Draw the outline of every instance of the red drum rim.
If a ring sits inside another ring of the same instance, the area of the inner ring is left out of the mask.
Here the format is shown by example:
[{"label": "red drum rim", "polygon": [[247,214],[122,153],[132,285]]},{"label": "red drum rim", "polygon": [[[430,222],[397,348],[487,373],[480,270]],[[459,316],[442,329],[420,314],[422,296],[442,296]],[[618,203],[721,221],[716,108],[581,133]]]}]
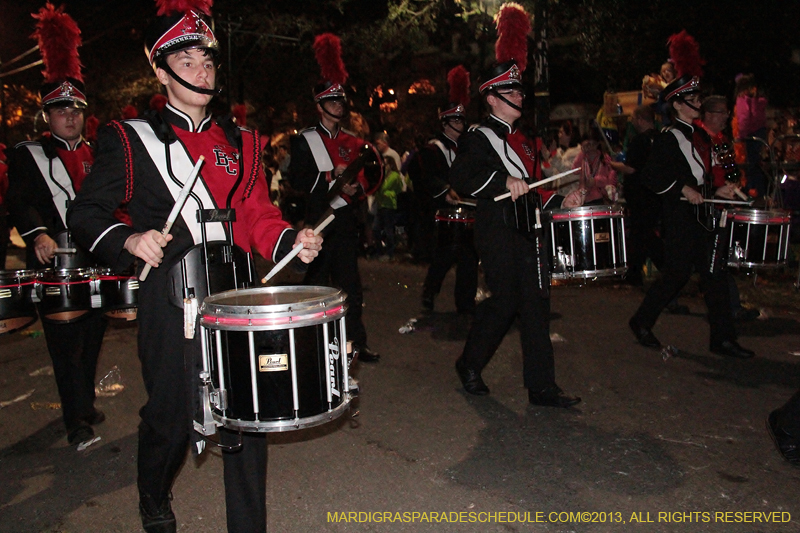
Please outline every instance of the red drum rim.
[{"label": "red drum rim", "polygon": [[107,275],[98,275],[96,279],[103,281],[113,281],[128,280],[136,278],[136,276],[114,275],[109,274]]},{"label": "red drum rim", "polygon": [[31,281],[27,281],[15,283],[8,285],[0,285],[0,289],[8,289],[21,287],[31,285],[35,285],[35,280]]},{"label": "red drum rim", "polygon": [[73,281],[48,281],[40,280],[37,282],[41,285],[57,286],[61,286],[81,284],[87,284],[93,281],[90,279],[80,279]]}]

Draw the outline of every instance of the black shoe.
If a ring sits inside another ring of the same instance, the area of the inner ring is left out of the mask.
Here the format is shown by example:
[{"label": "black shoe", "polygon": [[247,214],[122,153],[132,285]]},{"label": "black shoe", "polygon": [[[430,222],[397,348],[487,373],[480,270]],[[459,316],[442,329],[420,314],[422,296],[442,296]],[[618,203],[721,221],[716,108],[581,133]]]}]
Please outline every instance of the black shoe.
[{"label": "black shoe", "polygon": [[356,349],[358,353],[357,359],[362,362],[369,363],[374,363],[379,362],[380,358],[380,354],[371,350],[367,346],[363,346]]},{"label": "black shoe", "polygon": [[461,357],[456,361],[455,368],[465,391],[471,394],[480,396],[489,394],[489,388],[482,379],[479,371],[474,370],[467,367],[463,357]]},{"label": "black shoe", "polygon": [[790,463],[795,466],[800,466],[800,440],[794,437],[779,427],[777,420],[779,411],[775,410],[770,414],[766,422],[767,429],[775,444],[782,456]]},{"label": "black shoe", "polygon": [[715,354],[724,355],[729,357],[745,359],[754,357],[756,355],[753,351],[743,348],[735,341],[730,340],[728,341],[724,341],[720,344],[711,346],[710,351]]},{"label": "black shoe", "polygon": [[581,398],[566,395],[558,386],[554,385],[537,392],[529,389],[528,394],[530,404],[540,406],[564,408],[568,408],[581,402]]},{"label": "black shoe", "polygon": [[140,502],[139,509],[143,527],[146,533],[176,533],[176,519],[171,507],[170,499],[168,498],[162,505],[156,505],[150,497],[140,493]]},{"label": "black shoe", "polygon": [[679,304],[676,302],[672,302],[667,305],[666,309],[670,314],[677,315],[690,315],[690,310],[688,306]]},{"label": "black shoe", "polygon": [[94,432],[90,426],[86,425],[82,425],[73,429],[68,432],[68,441],[70,445],[77,446],[84,442],[91,440],[94,436]]},{"label": "black shoe", "polygon": [[633,317],[629,321],[629,325],[631,329],[636,337],[638,342],[644,346],[650,348],[656,348],[661,346],[661,344],[650,329],[644,327],[639,325]]},{"label": "black shoe", "polygon": [[423,310],[431,312],[434,310],[434,300],[435,296],[432,294],[426,294],[424,293],[422,297],[421,302]]},{"label": "black shoe", "polygon": [[91,426],[97,425],[101,423],[106,419],[105,414],[101,411],[95,409],[93,413],[88,416],[81,419]]},{"label": "black shoe", "polygon": [[734,320],[740,322],[747,322],[752,321],[756,319],[760,316],[760,309],[741,308],[733,313]]}]

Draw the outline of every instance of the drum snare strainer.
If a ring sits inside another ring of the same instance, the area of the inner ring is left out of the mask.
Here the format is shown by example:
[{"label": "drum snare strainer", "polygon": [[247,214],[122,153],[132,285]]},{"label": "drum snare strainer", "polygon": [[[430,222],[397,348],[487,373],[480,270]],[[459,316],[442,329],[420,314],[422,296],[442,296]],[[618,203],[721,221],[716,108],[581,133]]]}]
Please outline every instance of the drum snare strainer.
[{"label": "drum snare strainer", "polygon": [[195,428],[202,434],[214,434],[216,424],[230,429],[252,432],[281,432],[313,427],[333,420],[346,413],[351,397],[348,387],[348,364],[346,351],[345,294],[338,289],[310,286],[282,286],[227,291],[206,297],[200,310],[201,340],[203,357],[201,402],[205,421],[195,423]]}]

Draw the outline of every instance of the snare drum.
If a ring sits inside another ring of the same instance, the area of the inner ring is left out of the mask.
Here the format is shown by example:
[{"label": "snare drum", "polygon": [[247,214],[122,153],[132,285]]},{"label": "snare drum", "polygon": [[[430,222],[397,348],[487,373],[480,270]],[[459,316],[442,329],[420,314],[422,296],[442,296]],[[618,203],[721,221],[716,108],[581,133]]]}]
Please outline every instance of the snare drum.
[{"label": "snare drum", "polygon": [[0,336],[9,333],[25,328],[35,322],[37,318],[37,313],[31,297],[35,286],[36,272],[32,270],[18,270],[16,271],[0,271]]},{"label": "snare drum", "polygon": [[137,319],[139,281],[137,277],[129,275],[116,275],[109,269],[97,269],[93,294],[94,301],[93,306],[102,308],[108,318],[118,318],[130,321]]},{"label": "snare drum", "polygon": [[39,301],[39,313],[43,321],[59,323],[68,323],[76,321],[92,309],[93,277],[94,269],[50,269],[37,272],[36,296]]},{"label": "snare drum", "polygon": [[200,310],[201,338],[203,357],[203,371],[201,377],[206,385],[200,397],[204,413],[210,413],[215,422],[229,429],[253,432],[281,432],[316,426],[332,420],[344,414],[350,402],[345,323],[345,294],[338,289],[310,286],[280,286],[228,291],[206,297]]},{"label": "snare drum", "polygon": [[588,278],[621,275],[627,271],[627,265],[623,211],[620,207],[606,206],[583,206],[578,208],[553,210],[545,212],[549,222],[548,245],[551,255],[551,270],[553,279],[566,279],[574,277]]},{"label": "snare drum", "polygon": [[475,212],[475,208],[459,207],[441,208],[437,210],[435,216],[437,235],[437,243],[439,248],[444,248],[458,246],[473,246]]},{"label": "snare drum", "polygon": [[753,268],[772,268],[786,266],[787,260],[791,216],[788,211],[778,210],[737,209],[728,213],[728,224],[730,228],[729,247],[729,266]]}]

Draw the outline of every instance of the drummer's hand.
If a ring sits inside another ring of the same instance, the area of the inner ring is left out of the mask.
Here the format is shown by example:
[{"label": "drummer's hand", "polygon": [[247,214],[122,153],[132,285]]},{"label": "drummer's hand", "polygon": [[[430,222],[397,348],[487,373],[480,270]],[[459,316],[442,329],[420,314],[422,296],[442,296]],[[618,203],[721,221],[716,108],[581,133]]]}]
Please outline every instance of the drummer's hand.
[{"label": "drummer's hand", "polygon": [[459,195],[451,188],[450,188],[446,194],[445,196],[445,200],[448,204],[453,205],[457,205],[458,203],[461,199]]},{"label": "drummer's hand", "polygon": [[518,198],[528,193],[530,189],[525,181],[519,178],[508,176],[506,182],[506,186],[511,194],[511,200],[514,201]]},{"label": "drummer's hand", "polygon": [[132,235],[127,238],[124,246],[127,251],[133,255],[142,259],[153,268],[157,268],[161,262],[164,256],[162,248],[174,238],[170,233],[165,237],[157,230],[152,229],[144,233],[137,233]]},{"label": "drummer's hand", "polygon": [[684,186],[681,191],[684,197],[692,204],[697,205],[702,204],[704,199],[702,195],[698,192],[692,188],[688,186]]},{"label": "drummer's hand", "polygon": [[358,192],[358,183],[355,183],[351,184],[344,184],[341,190],[342,193],[352,197]]},{"label": "drummer's hand", "polygon": [[726,183],[726,184],[716,189],[715,196],[726,199],[733,200],[736,198],[735,195],[736,186],[732,183]]},{"label": "drummer's hand", "polygon": [[317,256],[323,241],[322,237],[314,234],[310,227],[298,232],[295,242],[295,246],[302,243],[304,248],[299,252],[298,257],[305,263],[310,263]]},{"label": "drummer's hand", "polygon": [[42,264],[46,264],[52,261],[55,254],[55,250],[58,246],[56,242],[50,236],[43,232],[34,239],[34,249],[37,260]]}]

